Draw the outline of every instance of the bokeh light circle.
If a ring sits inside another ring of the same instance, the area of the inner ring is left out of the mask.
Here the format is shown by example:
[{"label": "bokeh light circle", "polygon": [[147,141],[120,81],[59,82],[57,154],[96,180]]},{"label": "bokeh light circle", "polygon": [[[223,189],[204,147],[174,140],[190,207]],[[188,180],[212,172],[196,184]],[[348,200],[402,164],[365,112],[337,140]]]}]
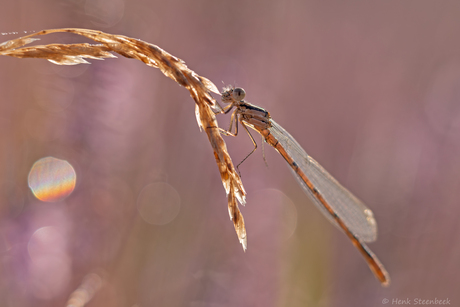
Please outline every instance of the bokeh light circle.
[{"label": "bokeh light circle", "polygon": [[99,27],[111,27],[115,25],[121,21],[124,15],[125,11],[125,0],[86,0],[84,5],[86,15],[91,18],[92,23]]},{"label": "bokeh light circle", "polygon": [[65,238],[60,230],[56,227],[51,226],[47,226],[36,230],[30,239],[27,246],[29,256],[33,261],[45,255],[54,254],[58,254],[65,253],[66,249],[66,242]]},{"label": "bokeh light circle", "polygon": [[260,204],[251,210],[259,210],[257,214],[258,217],[257,222],[258,224],[254,230],[254,236],[262,235],[264,237],[279,237],[282,241],[289,239],[294,233],[297,227],[298,213],[295,205],[291,199],[280,190],[271,188],[254,191],[251,196],[251,203]]},{"label": "bokeh light circle", "polygon": [[28,180],[29,186],[35,197],[42,201],[49,202],[53,202],[62,200],[69,196],[74,190],[76,183],[76,173],[71,164],[64,160],[62,160],[52,157],[45,157],[35,162],[29,173]]},{"label": "bokeh light circle", "polygon": [[159,225],[163,225],[169,223],[176,218],[180,210],[180,206],[181,200],[179,194],[174,187],[167,183],[163,182],[157,182],[145,186],[140,193],[137,200],[137,208],[139,213],[143,220],[150,224]]},{"label": "bokeh light circle", "polygon": [[68,285],[71,275],[72,262],[67,252],[67,246],[65,235],[60,228],[52,226],[48,226],[37,229],[29,240],[27,247],[29,256],[31,260],[29,264],[29,284],[31,287],[31,291],[37,298],[44,299],[50,299],[57,296],[62,293]]}]

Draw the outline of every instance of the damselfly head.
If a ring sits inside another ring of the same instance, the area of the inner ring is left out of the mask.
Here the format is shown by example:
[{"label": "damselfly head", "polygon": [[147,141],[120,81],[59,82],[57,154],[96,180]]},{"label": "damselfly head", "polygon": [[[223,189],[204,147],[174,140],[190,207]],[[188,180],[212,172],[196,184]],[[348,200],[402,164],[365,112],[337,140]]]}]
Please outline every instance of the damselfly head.
[{"label": "damselfly head", "polygon": [[236,101],[239,102],[244,100],[246,94],[244,89],[240,88],[235,88],[232,86],[228,86],[223,88],[223,90],[221,94],[221,98],[222,102],[227,103],[232,103]]},{"label": "damselfly head", "polygon": [[244,100],[246,94],[244,89],[240,88],[234,88],[233,91],[232,95],[233,97],[236,101],[240,101]]}]

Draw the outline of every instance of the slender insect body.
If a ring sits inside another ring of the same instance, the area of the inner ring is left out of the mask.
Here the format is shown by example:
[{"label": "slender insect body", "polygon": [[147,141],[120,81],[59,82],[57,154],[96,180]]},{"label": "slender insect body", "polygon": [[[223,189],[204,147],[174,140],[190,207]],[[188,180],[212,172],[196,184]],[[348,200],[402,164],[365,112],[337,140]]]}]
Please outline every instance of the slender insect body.
[{"label": "slender insect body", "polygon": [[[251,128],[258,132],[264,139],[268,143],[280,153],[289,165],[295,177],[303,189],[317,207],[326,217],[332,223],[345,233],[352,243],[364,257],[371,270],[382,285],[387,286],[390,281],[388,273],[375,255],[370,250],[364,242],[373,242],[377,236],[377,226],[371,210],[366,207],[362,202],[341,185],[323,168],[315,160],[310,157],[288,132],[272,120],[269,112],[259,107],[244,101],[245,91],[240,88],[227,87],[222,94],[222,101],[231,104],[224,109],[224,113],[228,113],[232,108],[236,108],[232,114],[230,127],[228,131],[221,131],[227,135],[237,136],[238,130],[238,121],[248,133],[254,145],[254,149],[237,167],[255,151],[257,144],[247,128]],[[232,124],[235,123],[235,133],[231,133]]]}]

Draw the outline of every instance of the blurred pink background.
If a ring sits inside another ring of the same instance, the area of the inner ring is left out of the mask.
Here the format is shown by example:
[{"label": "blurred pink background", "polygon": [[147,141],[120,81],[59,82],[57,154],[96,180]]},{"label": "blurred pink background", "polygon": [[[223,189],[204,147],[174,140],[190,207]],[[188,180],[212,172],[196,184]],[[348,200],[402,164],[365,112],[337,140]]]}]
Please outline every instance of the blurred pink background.
[{"label": "blurred pink background", "polygon": [[[263,162],[261,146],[240,168],[248,199],[242,210],[248,230],[248,250],[244,254],[228,216],[225,193],[206,134],[199,131],[194,114],[194,103],[187,90],[140,62],[119,57],[86,65],[61,67],[44,60],[0,57],[0,306],[66,306],[72,298],[75,306],[109,306],[376,306],[395,305],[398,300],[448,300],[452,306],[460,305],[459,283],[460,238],[460,3],[456,1],[326,1],[95,1],[22,1],[3,2],[0,11],[1,42],[44,29],[69,27],[90,28],[137,38],[157,45],[185,61],[191,69],[213,81],[220,88],[226,83],[246,88],[247,100],[268,110],[274,119],[295,137],[307,152],[372,209],[379,225],[379,240],[369,245],[388,269],[393,282],[389,288],[382,288],[350,241],[326,220],[297,185],[282,157],[268,145],[264,146],[268,169]],[[42,202],[28,189],[28,174],[36,161],[49,156],[70,162],[76,172],[76,188],[67,198],[56,202]],[[225,137],[233,162],[237,165],[253,148],[243,130],[237,138]],[[88,42],[71,34],[41,37],[41,43]],[[218,116],[220,126],[227,128],[229,116]]]}]

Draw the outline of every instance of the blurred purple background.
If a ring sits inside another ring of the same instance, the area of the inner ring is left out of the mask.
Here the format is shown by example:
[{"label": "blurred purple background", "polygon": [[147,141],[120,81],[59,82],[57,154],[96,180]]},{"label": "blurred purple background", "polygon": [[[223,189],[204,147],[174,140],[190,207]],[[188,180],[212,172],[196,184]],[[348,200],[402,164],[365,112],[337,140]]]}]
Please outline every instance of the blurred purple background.
[{"label": "blurred purple background", "polygon": [[[248,203],[242,210],[248,230],[248,250],[244,254],[228,216],[226,197],[206,134],[199,131],[194,114],[194,103],[187,91],[142,62],[120,58],[61,68],[44,60],[0,57],[0,306],[64,306],[72,298],[77,306],[92,297],[86,306],[386,306],[405,299],[449,300],[452,306],[459,306],[460,214],[460,4],[456,1],[363,2],[359,1],[126,1],[26,1],[3,2],[0,11],[0,33],[1,42],[44,29],[68,27],[88,28],[135,37],[157,45],[183,60],[193,70],[222,87],[223,83],[245,87],[247,100],[270,111],[273,118],[296,138],[306,151],[373,210],[379,226],[379,239],[370,246],[391,273],[392,285],[383,289],[349,240],[332,226],[309,201],[276,151],[265,144],[266,168],[260,149],[240,166]],[[34,162],[49,156],[70,162],[77,175],[75,191],[59,202],[38,201],[29,189],[27,178]],[[243,129],[240,136],[226,139],[234,164],[238,164],[253,148]],[[42,37],[41,43],[87,42],[71,34]],[[220,126],[227,128],[229,116],[218,116]]]}]

